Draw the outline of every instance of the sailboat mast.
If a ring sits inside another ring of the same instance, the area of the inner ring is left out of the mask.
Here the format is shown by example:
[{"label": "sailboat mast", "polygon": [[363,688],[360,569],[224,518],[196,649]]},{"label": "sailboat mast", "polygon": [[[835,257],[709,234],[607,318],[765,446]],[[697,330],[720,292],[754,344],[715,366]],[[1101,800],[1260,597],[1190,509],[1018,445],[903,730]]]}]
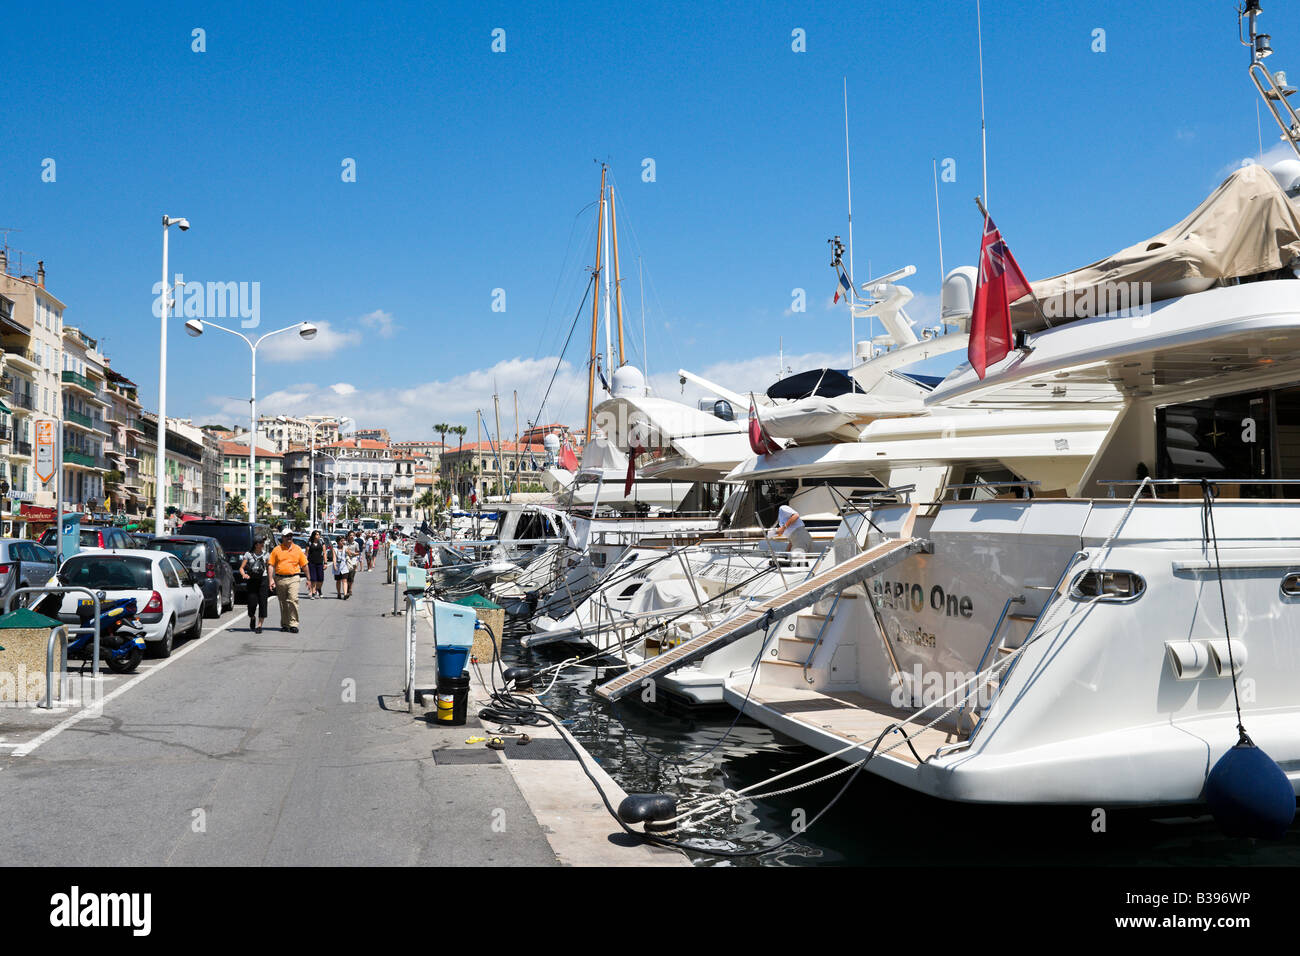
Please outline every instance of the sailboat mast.
[{"label": "sailboat mast", "polygon": [[[609,269],[606,268],[603,276],[604,282],[605,347],[605,368],[606,376],[612,375],[613,368],[612,361],[612,345],[610,303],[610,278]],[[604,230],[604,243],[605,263],[609,262],[609,231],[607,226]],[[602,226],[608,216],[608,206],[603,204],[603,211]],[[604,200],[604,170],[602,166],[602,200]]]},{"label": "sailboat mast", "polygon": [[621,284],[618,243],[617,223],[614,190],[611,183],[609,190],[609,200],[611,224],[611,231],[613,239],[613,257],[612,262],[614,274],[614,295],[617,319],[617,335],[619,367],[623,366],[626,362],[624,348]]},{"label": "sailboat mast", "polygon": [[[595,382],[595,370],[597,358],[599,306],[599,295],[592,294],[592,314],[587,412],[585,440],[590,442],[592,435]],[[602,267],[601,251],[603,234],[603,212],[605,192],[605,168],[602,163],[601,186],[598,203],[598,231],[596,249],[596,265],[593,274],[593,286],[600,281],[600,275]]]},{"label": "sailboat mast", "polygon": [[496,447],[500,485],[500,494],[506,495],[505,464],[503,450],[501,446],[501,431],[499,398],[494,386],[494,404],[497,442]]}]

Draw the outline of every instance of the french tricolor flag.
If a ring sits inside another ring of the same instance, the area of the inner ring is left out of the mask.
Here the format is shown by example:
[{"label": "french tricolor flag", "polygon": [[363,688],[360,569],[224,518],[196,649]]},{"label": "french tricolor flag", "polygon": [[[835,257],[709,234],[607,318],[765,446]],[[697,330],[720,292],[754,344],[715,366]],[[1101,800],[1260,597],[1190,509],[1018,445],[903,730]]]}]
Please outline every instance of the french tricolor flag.
[{"label": "french tricolor flag", "polygon": [[842,270],[838,270],[839,274],[838,286],[834,297],[833,302],[837,304],[842,294],[846,299],[852,290],[851,282]]}]

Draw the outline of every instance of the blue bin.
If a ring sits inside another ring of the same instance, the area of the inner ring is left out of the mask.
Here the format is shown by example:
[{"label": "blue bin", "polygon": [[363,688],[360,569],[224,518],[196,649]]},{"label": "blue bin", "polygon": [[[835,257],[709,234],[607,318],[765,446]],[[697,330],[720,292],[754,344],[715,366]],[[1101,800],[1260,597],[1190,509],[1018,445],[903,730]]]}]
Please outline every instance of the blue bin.
[{"label": "blue bin", "polygon": [[458,677],[466,671],[470,653],[470,647],[450,646],[439,646],[436,653],[437,659],[437,675],[446,675],[454,677]]}]

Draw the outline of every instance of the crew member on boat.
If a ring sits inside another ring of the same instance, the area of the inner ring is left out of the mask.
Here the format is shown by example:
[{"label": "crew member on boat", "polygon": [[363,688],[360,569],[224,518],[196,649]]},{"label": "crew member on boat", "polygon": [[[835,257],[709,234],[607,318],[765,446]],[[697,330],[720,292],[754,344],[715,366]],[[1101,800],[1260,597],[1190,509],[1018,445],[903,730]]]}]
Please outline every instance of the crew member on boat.
[{"label": "crew member on boat", "polygon": [[779,507],[777,518],[777,527],[770,532],[771,537],[786,537],[790,542],[791,550],[801,550],[805,552],[810,552],[814,549],[811,537],[798,512],[787,504]]}]

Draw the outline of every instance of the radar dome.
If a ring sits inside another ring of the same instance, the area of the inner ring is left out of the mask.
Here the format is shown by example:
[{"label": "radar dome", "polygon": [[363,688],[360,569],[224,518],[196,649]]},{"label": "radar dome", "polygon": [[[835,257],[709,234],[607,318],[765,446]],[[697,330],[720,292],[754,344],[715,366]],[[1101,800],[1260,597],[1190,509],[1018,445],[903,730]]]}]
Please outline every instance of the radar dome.
[{"label": "radar dome", "polygon": [[955,324],[965,328],[971,315],[978,273],[974,266],[960,266],[951,270],[944,279],[941,292],[941,320],[948,324]]},{"label": "radar dome", "polygon": [[1295,198],[1300,197],[1300,160],[1294,159],[1287,159],[1278,162],[1269,167],[1269,171],[1289,197]]},{"label": "radar dome", "polygon": [[611,387],[611,395],[618,396],[641,397],[646,394],[644,377],[637,367],[629,365],[623,365],[613,372]]},{"label": "radar dome", "polygon": [[543,446],[547,453],[557,453],[561,444],[559,436],[555,433],[547,433],[543,439]]}]

